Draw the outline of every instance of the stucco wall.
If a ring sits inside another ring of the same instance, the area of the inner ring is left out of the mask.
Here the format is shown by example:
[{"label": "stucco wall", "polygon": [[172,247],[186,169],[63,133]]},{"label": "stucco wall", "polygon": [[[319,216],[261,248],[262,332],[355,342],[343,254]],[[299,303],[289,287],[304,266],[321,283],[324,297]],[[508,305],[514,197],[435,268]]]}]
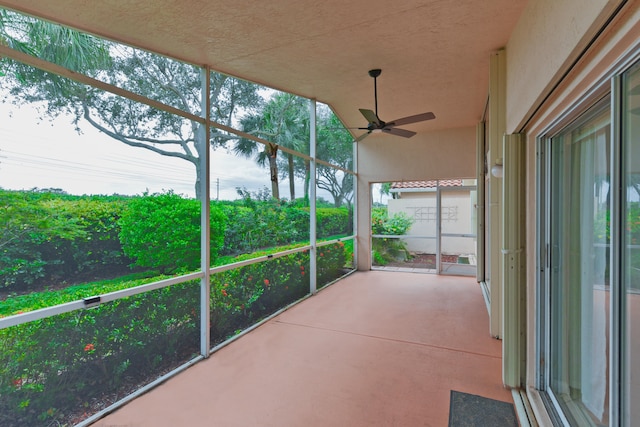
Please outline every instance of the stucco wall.
[{"label": "stucco wall", "polygon": [[474,127],[440,131],[428,133],[420,133],[409,139],[381,134],[370,135],[358,144],[357,152],[358,162],[358,212],[357,216],[358,244],[358,269],[370,269],[370,207],[371,201],[370,184],[379,182],[466,178],[475,178],[476,170],[475,146],[476,131]]},{"label": "stucco wall", "polygon": [[[402,212],[414,220],[413,224],[406,235],[412,236],[418,236],[422,238],[412,238],[404,240],[410,252],[436,254],[436,238],[437,232],[436,209],[437,205],[436,192],[424,193],[405,193],[401,199],[392,199],[388,201],[388,211],[390,216],[397,213]],[[441,198],[442,210],[442,233],[461,234],[475,234],[475,228],[473,204],[470,190],[463,191],[457,190],[448,192],[443,191]],[[442,245],[441,250],[443,254],[470,255],[476,255],[476,239],[447,236],[442,238]]]},{"label": "stucco wall", "polygon": [[[537,208],[536,191],[536,139],[553,126],[560,125],[566,114],[578,112],[610,89],[609,77],[620,65],[628,52],[638,49],[640,37],[640,4],[631,2],[625,8],[595,40],[570,70],[562,69],[575,61],[575,55],[584,49],[581,45],[595,38],[603,22],[619,2],[569,0],[557,3],[551,0],[538,1],[546,6],[529,5],[529,10],[523,16],[520,23],[507,47],[508,77],[507,112],[507,132],[515,132],[527,120],[525,131],[527,140],[526,165],[526,216],[527,322],[527,390],[536,416],[541,423],[548,420],[542,401],[535,390],[536,368],[536,273],[536,240],[538,233],[535,213]],[[566,36],[576,45],[572,47],[559,38],[567,24],[573,28]],[[543,13],[534,11],[539,7],[546,7],[549,12]],[[527,28],[533,32],[527,43]],[[581,36],[575,32],[578,27],[583,29]],[[557,79],[567,71],[562,81]],[[538,47],[530,40],[543,44]],[[579,7],[580,13],[573,13]],[[594,22],[588,23],[589,16]],[[559,52],[564,52],[564,60]]]},{"label": "stucco wall", "polygon": [[529,2],[516,27],[507,45],[507,115],[506,119],[507,133],[515,133],[519,131],[540,104],[547,96],[589,43],[595,34],[621,2],[621,0],[538,0]]}]

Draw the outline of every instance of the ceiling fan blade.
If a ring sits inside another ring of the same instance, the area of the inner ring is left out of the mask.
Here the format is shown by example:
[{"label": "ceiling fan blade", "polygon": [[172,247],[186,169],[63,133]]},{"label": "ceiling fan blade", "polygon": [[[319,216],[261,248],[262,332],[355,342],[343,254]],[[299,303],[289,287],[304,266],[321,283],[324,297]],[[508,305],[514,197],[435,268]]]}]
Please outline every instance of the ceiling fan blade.
[{"label": "ceiling fan blade", "polygon": [[417,133],[415,132],[403,129],[391,127],[390,129],[386,127],[382,129],[383,132],[407,138],[414,136]]},{"label": "ceiling fan blade", "polygon": [[368,136],[371,132],[367,132],[361,135],[353,141],[355,142],[359,142]]},{"label": "ceiling fan blade", "polygon": [[376,114],[371,110],[363,109],[358,109],[361,113],[369,123],[373,123],[377,125],[380,125],[380,121]]},{"label": "ceiling fan blade", "polygon": [[435,119],[435,115],[431,112],[410,116],[392,121],[392,122],[387,123],[387,126],[399,126],[418,122]]}]

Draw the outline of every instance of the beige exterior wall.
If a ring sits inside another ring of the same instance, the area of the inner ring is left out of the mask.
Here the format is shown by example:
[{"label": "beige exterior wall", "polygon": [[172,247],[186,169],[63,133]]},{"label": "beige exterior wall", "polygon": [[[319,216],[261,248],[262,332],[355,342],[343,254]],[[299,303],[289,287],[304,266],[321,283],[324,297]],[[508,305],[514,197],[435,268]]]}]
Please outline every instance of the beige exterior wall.
[{"label": "beige exterior wall", "polygon": [[[404,239],[410,252],[436,254],[436,213],[437,203],[435,190],[430,192],[417,192],[403,193],[401,199],[388,199],[388,212],[390,216],[402,212],[415,221],[407,233],[410,236],[420,236],[421,238]],[[442,232],[454,234],[473,234],[475,227],[471,194],[469,190],[452,190],[447,192],[445,187],[442,192],[441,202],[443,211],[442,224]],[[476,256],[476,239],[459,237],[443,237],[441,250],[443,254],[468,255]],[[426,235],[433,238],[424,238]]]},{"label": "beige exterior wall", "polygon": [[[417,253],[425,253],[436,254],[436,222],[435,211],[437,203],[436,200],[436,191],[427,193],[416,193],[416,198],[412,195],[406,194],[402,199],[392,199],[388,200],[388,212],[389,216],[402,212],[414,220],[413,224],[406,234],[410,236],[419,236],[424,237],[420,238],[404,239],[409,251]],[[423,238],[426,236],[434,238]],[[419,212],[425,213],[422,216]]]},{"label": "beige exterior wall", "polygon": [[[620,1],[584,1],[576,0],[560,2],[546,0],[530,3],[507,46],[507,133],[524,132],[527,140],[526,163],[526,232],[527,364],[527,393],[539,423],[546,425],[550,422],[543,404],[535,388],[536,362],[537,349],[535,340],[536,328],[536,239],[538,232],[536,228],[536,138],[540,136],[551,126],[559,124],[567,114],[575,114],[584,109],[610,89],[609,78],[629,55],[640,50],[640,7],[637,2],[629,2],[602,33],[597,35],[603,25]],[[576,60],[588,44],[590,48]]]},{"label": "beige exterior wall", "polygon": [[567,72],[582,52],[589,44],[594,35],[618,6],[622,0],[539,0],[529,2],[506,47],[507,53],[507,115],[506,119],[507,133],[518,133],[540,104],[551,91],[560,78]]},{"label": "beige exterior wall", "polygon": [[358,198],[357,213],[358,251],[357,267],[362,270],[370,270],[371,263],[370,234],[371,236],[370,215],[371,197],[370,184],[380,182],[467,178],[475,178],[476,161],[475,157],[476,127],[465,128],[440,131],[424,134],[418,134],[409,139],[379,134],[371,135],[358,144],[357,160],[358,170]]}]

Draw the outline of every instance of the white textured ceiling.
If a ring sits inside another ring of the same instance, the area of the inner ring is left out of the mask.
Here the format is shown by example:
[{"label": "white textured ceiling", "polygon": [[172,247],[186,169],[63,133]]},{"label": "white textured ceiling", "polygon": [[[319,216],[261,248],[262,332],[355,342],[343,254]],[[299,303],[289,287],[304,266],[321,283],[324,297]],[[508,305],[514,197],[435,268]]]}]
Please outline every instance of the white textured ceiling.
[{"label": "white textured ceiling", "polygon": [[46,18],[106,37],[165,54],[196,64],[207,64],[216,70],[321,101],[331,105],[347,126],[357,127],[367,125],[357,108],[374,109],[373,81],[366,72],[373,68],[382,68],[382,75],[378,78],[379,116],[386,121],[427,111],[435,112],[436,120],[402,127],[419,132],[440,129],[474,126],[481,118],[487,98],[490,54],[506,44],[510,34],[526,4],[526,0],[333,0],[316,1],[292,0],[257,1],[253,0],[96,0],[0,0],[0,5]]}]

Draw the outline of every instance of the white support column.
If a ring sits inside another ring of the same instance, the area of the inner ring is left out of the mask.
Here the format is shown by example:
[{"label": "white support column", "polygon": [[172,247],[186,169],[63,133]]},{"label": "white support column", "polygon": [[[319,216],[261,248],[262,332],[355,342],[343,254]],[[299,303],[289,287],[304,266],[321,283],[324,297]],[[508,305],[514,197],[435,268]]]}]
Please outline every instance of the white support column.
[{"label": "white support column", "polygon": [[485,127],[485,122],[480,122],[476,128],[476,161],[476,173],[477,191],[476,214],[476,225],[477,247],[476,251],[477,257],[477,262],[476,266],[477,270],[476,276],[478,283],[485,282],[485,195]]},{"label": "white support column", "polygon": [[503,383],[508,387],[519,388],[525,384],[526,352],[526,289],[525,246],[526,226],[525,163],[525,137],[521,134],[513,134],[504,136],[503,155],[503,222],[502,245],[503,283],[503,339],[502,343],[503,353]]},{"label": "white support column", "polygon": [[442,204],[441,191],[439,181],[437,181],[436,190],[436,271],[439,275],[442,271],[442,255],[441,257],[442,243]]},{"label": "white support column", "polygon": [[352,217],[353,225],[352,233],[355,234],[355,238],[353,240],[353,258],[354,266],[357,270],[358,266],[358,256],[359,252],[358,235],[358,190],[359,186],[358,179],[358,143],[354,141],[353,146],[353,170],[356,174],[352,177],[353,181],[353,192],[354,196]]},{"label": "white support column", "polygon": [[[489,260],[487,275],[488,287],[490,291],[490,333],[493,337],[502,338],[502,317],[503,313],[502,302],[502,258],[501,254],[502,218],[502,178],[489,174],[489,191],[488,210],[489,220],[487,253]],[[502,163],[502,142],[506,127],[505,121],[506,117],[505,107],[506,101],[506,54],[504,50],[500,50],[491,56],[490,61],[489,127],[489,144],[488,167],[490,171],[494,165]]]},{"label": "white support column", "polygon": [[356,243],[358,245],[357,264],[357,270],[364,271],[370,270],[372,265],[371,249],[371,187],[369,182],[363,181],[361,175],[357,175],[356,198],[355,202],[357,214]]},{"label": "white support column", "polygon": [[310,254],[310,272],[309,276],[310,282],[310,292],[313,296],[317,291],[317,261],[316,257],[317,249],[316,218],[316,129],[316,102],[313,98],[310,102],[309,114],[310,114],[310,154],[311,159],[310,166],[310,189],[309,193],[310,223],[310,243],[311,247]]},{"label": "white support column", "polygon": [[209,148],[210,132],[209,126],[210,118],[210,71],[207,67],[201,70],[202,85],[201,94],[202,115],[205,119],[204,125],[200,126],[199,144],[198,148],[200,164],[200,188],[201,210],[201,269],[204,275],[201,281],[200,304],[200,354],[206,358],[209,356],[210,344],[210,225],[210,152]]}]

